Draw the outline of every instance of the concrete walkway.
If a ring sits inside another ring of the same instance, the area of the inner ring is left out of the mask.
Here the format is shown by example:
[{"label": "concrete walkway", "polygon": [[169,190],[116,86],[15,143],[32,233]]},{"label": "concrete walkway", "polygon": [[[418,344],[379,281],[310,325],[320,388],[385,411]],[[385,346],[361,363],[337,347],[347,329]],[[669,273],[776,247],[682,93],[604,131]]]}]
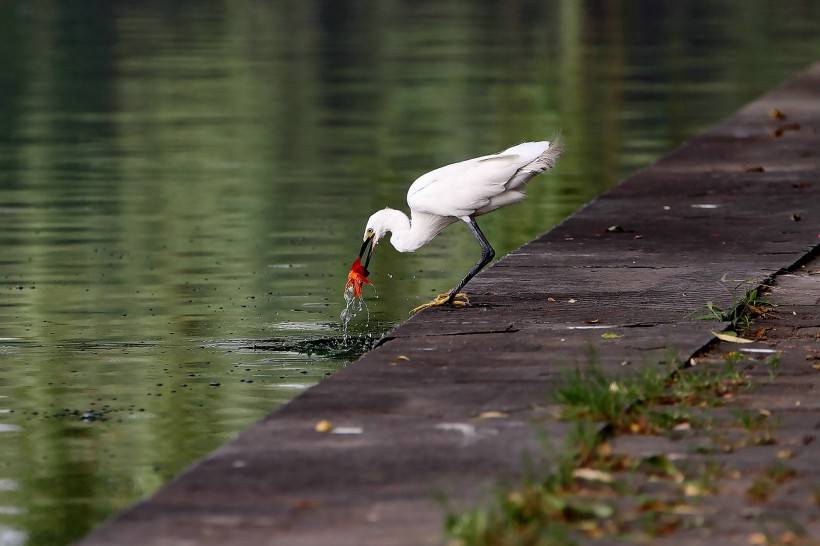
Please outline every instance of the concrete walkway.
[{"label": "concrete walkway", "polygon": [[[802,260],[820,241],[820,68],[818,64],[591,203],[556,228],[498,262],[468,285],[473,308],[428,310],[396,328],[375,349],[260,422],[173,481],[153,497],[125,512],[81,542],[84,546],[245,545],[421,546],[442,544],[443,510],[436,497],[443,495],[455,502],[478,502],[497,480],[521,472],[524,451],[540,452],[539,433],[558,442],[567,425],[548,419],[550,395],[563,372],[585,362],[590,347],[597,347],[602,370],[621,374],[668,356],[670,351],[687,358],[709,343],[718,324],[694,320],[691,315],[709,300],[725,307],[731,301],[726,288],[741,280],[759,283]],[[362,434],[319,433],[313,427],[323,418],[340,427],[361,427]],[[769,113],[777,107],[787,118],[775,119]],[[487,418],[486,412],[500,412],[501,418]]]},{"label": "concrete walkway", "polygon": [[[766,297],[774,306],[766,315],[755,320],[746,333],[755,343],[738,345],[721,341],[713,343],[695,358],[701,365],[711,360],[720,364],[728,352],[743,355],[739,364],[752,379],[752,388],[739,394],[724,406],[710,409],[707,413],[717,424],[679,440],[632,436],[615,442],[614,451],[628,454],[673,453],[678,455],[677,464],[709,464],[721,466],[715,494],[704,497],[698,505],[701,524],[671,534],[657,543],[672,546],[711,544],[746,546],[750,544],[807,546],[817,545],[820,534],[820,446],[818,439],[820,421],[820,261],[819,257],[790,273],[779,275]],[[734,430],[726,423],[737,422],[740,411],[761,420],[746,431],[736,424]],[[782,482],[764,479],[773,469],[781,469]],[[777,354],[777,368],[770,368],[765,362]]]}]

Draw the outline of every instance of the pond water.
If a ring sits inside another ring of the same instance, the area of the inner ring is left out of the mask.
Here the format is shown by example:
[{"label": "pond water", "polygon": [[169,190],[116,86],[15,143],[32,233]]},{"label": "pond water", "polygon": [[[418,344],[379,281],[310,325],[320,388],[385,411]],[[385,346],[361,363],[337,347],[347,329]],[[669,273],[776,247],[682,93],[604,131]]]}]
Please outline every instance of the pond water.
[{"label": "pond water", "polygon": [[183,468],[354,357],[376,336],[405,317],[408,309],[453,286],[480,253],[467,230],[456,224],[416,255],[404,256],[381,244],[371,267],[376,290],[366,287],[370,320],[356,320],[350,345],[341,345],[342,286],[370,212],[388,205],[403,208],[406,188],[416,176],[437,166],[563,132],[567,151],[554,173],[534,180],[526,203],[484,218],[481,226],[501,255],[535,237],[628,173],[652,161],[820,55],[820,6],[815,2],[517,2],[135,2],[43,2],[0,3],[0,210],[0,546],[59,546],[73,541],[115,512],[151,493]]}]

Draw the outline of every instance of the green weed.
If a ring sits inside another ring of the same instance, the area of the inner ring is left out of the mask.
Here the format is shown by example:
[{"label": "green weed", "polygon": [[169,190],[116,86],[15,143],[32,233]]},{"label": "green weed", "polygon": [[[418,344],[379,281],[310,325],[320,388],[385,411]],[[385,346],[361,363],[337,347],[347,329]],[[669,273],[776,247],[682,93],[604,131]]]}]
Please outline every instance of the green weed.
[{"label": "green weed", "polygon": [[768,371],[770,380],[774,380],[778,374],[780,369],[781,363],[781,359],[779,354],[773,354],[765,360],[765,364]]},{"label": "green weed", "polygon": [[446,529],[454,544],[478,546],[568,546],[576,544],[573,532],[573,525],[611,517],[614,510],[607,503],[579,495],[575,471],[600,459],[598,449],[600,442],[595,430],[588,423],[578,423],[568,435],[565,446],[551,462],[544,474],[536,479],[532,478],[516,487],[499,491],[490,507],[477,509],[460,514],[448,514],[446,521]]},{"label": "green weed", "polygon": [[[629,377],[609,377],[593,364],[568,374],[556,394],[562,418],[576,422],[561,449],[549,448],[553,453],[546,465],[515,486],[499,489],[489,506],[460,513],[449,513],[446,519],[446,530],[453,546],[572,546],[584,537],[623,536],[632,532],[650,538],[672,532],[683,523],[683,516],[673,513],[684,497],[709,494],[722,473],[718,465],[704,465],[699,477],[690,478],[668,457],[660,455],[633,461],[622,455],[613,455],[605,438],[616,432],[641,433],[666,432],[684,424],[699,424],[688,406],[718,404],[735,389],[748,385],[748,378],[731,363],[721,366],[708,365],[682,370],[679,363],[672,362],[668,365],[649,367]],[[631,490],[630,482],[615,480],[615,474],[621,471],[637,472],[651,480],[666,480],[678,491],[676,500],[646,502],[630,513],[619,514],[608,500]]]},{"label": "green weed", "polygon": [[739,296],[738,293],[746,283],[740,283],[730,290],[731,300],[729,307],[722,308],[712,302],[706,304],[706,313],[697,318],[704,320],[711,320],[730,323],[733,329],[737,331],[742,328],[748,328],[754,317],[763,315],[771,304],[762,296],[757,287]]},{"label": "green weed", "polygon": [[766,501],[774,492],[778,485],[794,478],[797,474],[795,470],[782,462],[778,461],[767,468],[755,478],[746,493],[749,498],[754,501],[761,502]]},{"label": "green weed", "polygon": [[681,423],[699,424],[689,411],[679,406],[706,406],[718,404],[736,388],[748,385],[748,377],[730,363],[722,367],[704,366],[683,371],[677,368],[657,367],[648,368],[635,375],[619,379],[608,378],[594,364],[582,370],[577,369],[566,377],[563,386],[557,390],[557,400],[562,406],[561,417],[568,420],[591,420],[605,423],[616,430],[637,433],[654,433],[672,430]]}]

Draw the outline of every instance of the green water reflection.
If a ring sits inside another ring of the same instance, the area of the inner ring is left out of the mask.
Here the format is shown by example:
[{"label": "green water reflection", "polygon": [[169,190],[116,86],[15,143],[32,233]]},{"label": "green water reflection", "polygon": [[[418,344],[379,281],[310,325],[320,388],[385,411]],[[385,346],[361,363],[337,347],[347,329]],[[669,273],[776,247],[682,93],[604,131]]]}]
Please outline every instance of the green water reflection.
[{"label": "green water reflection", "polygon": [[[527,203],[485,218],[483,229],[502,254],[528,241],[639,166],[643,166],[820,55],[820,6],[815,2],[589,2],[399,2],[43,2],[0,3],[0,206],[2,213],[0,283],[0,546],[68,544],[117,510],[150,493],[190,463],[345,362],[348,357],[331,348],[338,342],[342,284],[368,214],[386,205],[402,206],[407,185],[426,169],[563,131],[568,151],[555,172],[534,182]],[[417,255],[400,256],[383,244],[373,268],[379,299],[370,298],[370,323],[358,322],[354,331],[377,335],[434,293],[451,287],[479,252],[467,231],[455,225]],[[286,350],[253,351],[254,341],[274,339]]]}]

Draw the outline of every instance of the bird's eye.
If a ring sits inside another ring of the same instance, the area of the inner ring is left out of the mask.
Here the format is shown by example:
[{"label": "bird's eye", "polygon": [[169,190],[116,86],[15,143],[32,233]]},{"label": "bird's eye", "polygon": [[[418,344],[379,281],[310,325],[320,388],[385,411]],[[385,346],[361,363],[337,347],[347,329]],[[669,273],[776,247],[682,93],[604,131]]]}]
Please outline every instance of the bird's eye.
[{"label": "bird's eye", "polygon": [[374,234],[374,230],[371,228],[367,228],[366,233],[367,236],[373,235]]}]

